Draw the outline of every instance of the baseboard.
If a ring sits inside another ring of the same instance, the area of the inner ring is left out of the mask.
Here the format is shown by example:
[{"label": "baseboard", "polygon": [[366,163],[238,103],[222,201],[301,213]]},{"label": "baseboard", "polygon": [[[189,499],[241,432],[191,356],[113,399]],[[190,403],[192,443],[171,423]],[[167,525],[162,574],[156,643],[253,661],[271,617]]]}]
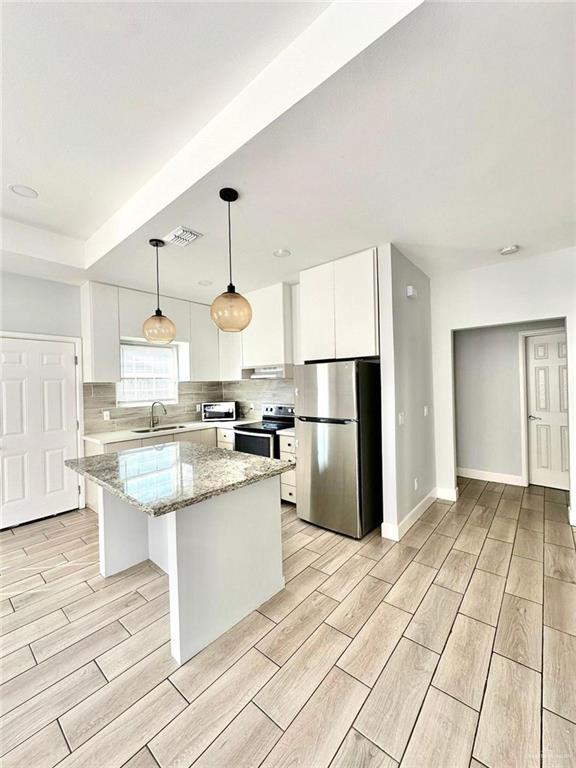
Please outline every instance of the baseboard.
[{"label": "baseboard", "polygon": [[457,501],[459,492],[457,487],[451,488],[443,488],[439,487],[435,489],[437,499],[444,500],[453,502]]},{"label": "baseboard", "polygon": [[528,485],[523,480],[522,476],[518,475],[505,474],[473,469],[463,468],[458,467],[457,472],[458,476],[471,479],[475,479],[483,481],[493,482],[525,487]]},{"label": "baseboard", "polygon": [[397,541],[406,533],[425,511],[437,498],[437,489],[433,488],[424,499],[418,503],[398,525],[390,523],[383,522],[381,527],[382,537]]}]

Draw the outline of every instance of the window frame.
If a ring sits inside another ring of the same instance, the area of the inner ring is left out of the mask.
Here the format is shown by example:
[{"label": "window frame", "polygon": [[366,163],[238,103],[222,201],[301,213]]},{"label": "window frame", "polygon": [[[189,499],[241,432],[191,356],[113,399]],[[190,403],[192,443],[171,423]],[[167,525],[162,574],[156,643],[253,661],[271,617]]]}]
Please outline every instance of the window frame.
[{"label": "window frame", "polygon": [[[180,361],[180,351],[177,344],[153,345],[143,340],[125,338],[120,340],[120,379],[116,384],[116,408],[125,408],[150,407],[153,402],[160,400],[166,405],[177,405],[179,401]],[[156,377],[152,376],[130,377],[124,377],[122,369],[122,347],[142,347],[148,349],[169,349],[173,355],[174,377]],[[169,398],[158,396],[148,400],[124,400],[120,399],[120,391],[123,381],[130,379],[149,379],[162,380],[164,379],[173,383],[175,396]]]}]

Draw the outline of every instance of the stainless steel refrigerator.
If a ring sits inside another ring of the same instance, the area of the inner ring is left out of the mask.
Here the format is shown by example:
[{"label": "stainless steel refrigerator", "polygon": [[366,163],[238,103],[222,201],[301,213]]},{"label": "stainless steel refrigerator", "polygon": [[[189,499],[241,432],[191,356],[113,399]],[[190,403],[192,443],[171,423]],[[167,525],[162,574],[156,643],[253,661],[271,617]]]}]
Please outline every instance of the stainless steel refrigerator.
[{"label": "stainless steel refrigerator", "polygon": [[297,455],[296,469],[298,494],[297,513],[300,518],[325,528],[359,539],[382,522],[382,479],[380,383],[380,366],[378,362],[366,361],[341,361],[334,362],[301,365],[295,367],[295,404]]}]

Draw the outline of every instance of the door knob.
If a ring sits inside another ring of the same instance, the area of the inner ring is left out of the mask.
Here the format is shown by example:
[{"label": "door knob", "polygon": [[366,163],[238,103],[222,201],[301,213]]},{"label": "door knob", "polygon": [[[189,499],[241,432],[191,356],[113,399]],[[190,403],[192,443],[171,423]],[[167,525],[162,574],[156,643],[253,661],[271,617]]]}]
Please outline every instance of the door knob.
[{"label": "door knob", "polygon": [[543,420],[541,419],[543,418],[532,415],[530,415],[528,416],[529,420]]}]

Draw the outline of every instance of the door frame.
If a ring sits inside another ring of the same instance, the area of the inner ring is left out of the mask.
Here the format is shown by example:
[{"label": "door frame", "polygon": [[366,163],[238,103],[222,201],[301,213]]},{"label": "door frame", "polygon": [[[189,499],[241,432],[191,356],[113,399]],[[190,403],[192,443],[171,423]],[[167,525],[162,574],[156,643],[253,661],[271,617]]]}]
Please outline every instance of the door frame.
[{"label": "door frame", "polygon": [[[0,330],[0,339],[20,339],[36,341],[57,342],[72,343],[74,346],[74,352],[77,362],[75,367],[76,397],[76,416],[78,427],[76,434],[76,440],[78,457],[84,457],[84,441],[82,437],[84,431],[83,406],[83,374],[82,339],[78,337],[22,332],[13,332]],[[82,475],[78,475],[78,482],[80,490],[78,503],[80,508],[85,507],[85,481]]]},{"label": "door frame", "polygon": [[[520,418],[521,454],[521,473],[522,483],[526,488],[529,484],[529,450],[528,417],[527,356],[527,346],[526,342],[529,337],[547,335],[557,333],[563,333],[567,335],[567,330],[565,324],[564,327],[553,327],[518,331],[519,341]],[[570,413],[568,413],[569,426],[570,424]]]}]

